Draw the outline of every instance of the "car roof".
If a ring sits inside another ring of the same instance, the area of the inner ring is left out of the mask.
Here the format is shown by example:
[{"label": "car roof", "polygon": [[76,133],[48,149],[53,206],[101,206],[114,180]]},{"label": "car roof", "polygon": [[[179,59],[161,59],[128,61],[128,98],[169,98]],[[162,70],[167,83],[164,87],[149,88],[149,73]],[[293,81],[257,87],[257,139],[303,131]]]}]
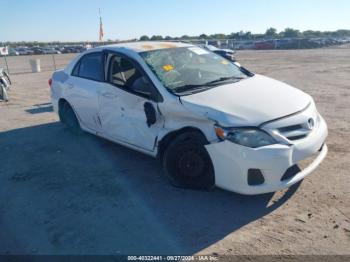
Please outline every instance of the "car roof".
[{"label": "car roof", "polygon": [[174,48],[187,47],[191,47],[195,45],[181,42],[177,42],[157,41],[139,41],[137,42],[132,42],[122,43],[104,46],[104,48],[107,48],[111,50],[115,49],[117,50],[121,48],[123,48],[131,50],[138,53],[141,52],[157,50],[164,49]]}]

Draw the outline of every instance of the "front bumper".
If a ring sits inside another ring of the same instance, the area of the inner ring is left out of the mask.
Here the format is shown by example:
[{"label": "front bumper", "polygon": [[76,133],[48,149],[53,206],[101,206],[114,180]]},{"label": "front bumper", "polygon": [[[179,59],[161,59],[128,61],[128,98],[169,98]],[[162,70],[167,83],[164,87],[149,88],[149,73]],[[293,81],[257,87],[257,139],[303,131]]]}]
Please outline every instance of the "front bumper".
[{"label": "front bumper", "polygon": [[[251,148],[243,146],[227,141],[218,142],[206,145],[206,148],[213,162],[215,173],[215,182],[218,187],[239,193],[249,195],[273,192],[286,188],[300,181],[316,169],[319,164],[323,161],[327,154],[328,150],[325,140],[328,134],[327,126],[324,120],[321,118],[319,126],[305,138],[291,145],[276,144],[259,148]],[[312,163],[289,179],[281,180],[285,172],[291,167],[303,160],[318,153]],[[257,185],[248,185],[248,169],[259,169],[264,177],[264,183]]]}]

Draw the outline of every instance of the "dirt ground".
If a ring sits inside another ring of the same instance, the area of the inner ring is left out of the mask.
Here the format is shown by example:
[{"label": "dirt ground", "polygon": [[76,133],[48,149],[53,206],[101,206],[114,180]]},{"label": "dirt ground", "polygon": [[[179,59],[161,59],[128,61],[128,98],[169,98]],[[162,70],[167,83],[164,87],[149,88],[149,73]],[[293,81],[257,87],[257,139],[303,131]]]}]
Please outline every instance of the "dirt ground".
[{"label": "dirt ground", "polygon": [[[217,189],[212,192],[201,192],[177,189],[170,186],[163,174],[159,163],[154,159],[91,135],[74,136],[60,124],[50,105],[48,81],[51,72],[14,75],[10,103],[0,103],[0,254],[251,254],[350,254],[350,103],[350,49],[320,49],[316,50],[281,51],[243,51],[236,54],[241,64],[255,72],[267,75],[300,88],[313,96],[320,112],[326,119],[329,129],[328,145],[330,154],[318,169],[301,183],[281,192],[256,196],[244,196]],[[19,69],[27,62],[16,57]],[[66,56],[60,63],[65,64],[72,56]]]}]

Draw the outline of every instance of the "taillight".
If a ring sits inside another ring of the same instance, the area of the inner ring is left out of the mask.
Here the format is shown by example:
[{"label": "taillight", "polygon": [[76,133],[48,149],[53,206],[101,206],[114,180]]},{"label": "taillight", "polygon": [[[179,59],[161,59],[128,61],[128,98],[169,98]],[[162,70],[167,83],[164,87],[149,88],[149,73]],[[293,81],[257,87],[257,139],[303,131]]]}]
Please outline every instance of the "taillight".
[{"label": "taillight", "polygon": [[52,83],[52,79],[50,78],[48,81],[49,86],[51,87]]}]

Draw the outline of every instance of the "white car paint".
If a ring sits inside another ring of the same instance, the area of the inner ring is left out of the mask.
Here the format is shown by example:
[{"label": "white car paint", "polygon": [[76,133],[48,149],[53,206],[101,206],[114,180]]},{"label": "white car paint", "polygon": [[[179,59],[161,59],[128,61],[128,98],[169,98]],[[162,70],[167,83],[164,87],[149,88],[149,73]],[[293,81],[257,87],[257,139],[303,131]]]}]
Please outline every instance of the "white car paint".
[{"label": "white car paint", "polygon": [[[113,86],[109,84],[102,86],[99,104],[100,104],[100,108],[99,112],[102,126],[109,126],[105,130],[105,135],[112,140],[120,140],[132,145],[134,145],[150,152],[154,151],[155,140],[158,135],[158,130],[162,128],[163,123],[159,120],[156,124],[149,127],[146,124],[144,109],[144,103],[149,101],[147,99],[125,92],[121,92]],[[138,130],[138,132],[130,132],[130,130]],[[155,107],[157,103],[151,102]],[[118,107],[114,106],[118,103]],[[111,110],[112,107],[115,110]]]},{"label": "white car paint", "polygon": [[[221,176],[216,176],[216,185],[222,188],[245,194],[257,194],[270,192],[291,186],[299,181],[316,169],[326,156],[328,149],[324,142],[327,136],[327,127],[325,121],[317,112],[313,102],[310,106],[302,112],[289,117],[268,123],[262,126],[262,129],[279,139],[280,144],[271,145],[259,148],[250,148],[238,145],[227,141],[219,143],[214,143],[206,146],[212,158],[214,164],[215,172],[221,174]],[[306,128],[301,132],[309,132],[307,138],[296,141],[290,141],[284,137],[291,135],[287,133],[280,133],[277,128],[294,125],[298,123],[306,123],[310,116],[317,120],[314,129],[311,131]],[[281,177],[287,169],[300,161],[318,153],[318,155],[307,168],[296,174],[293,178],[281,182]],[[236,176],[231,174],[246,174],[250,168],[257,168],[261,170],[264,175],[265,181],[263,184],[253,186],[253,188],[247,184],[245,176]]]},{"label": "white car paint", "polygon": [[203,113],[214,119],[220,119],[220,124],[226,126],[257,126],[264,122],[294,113],[303,109],[310,103],[311,98],[301,91],[288,85],[264,76],[256,75],[252,77],[238,82],[217,87],[210,90],[181,98],[185,106],[194,111]]},{"label": "white car paint", "polygon": [[[54,110],[58,113],[58,101],[63,98],[71,104],[79,120],[82,129],[89,132],[152,156],[157,156],[159,143],[166,134],[187,127],[194,127],[202,131],[210,143],[205,146],[212,160],[215,172],[215,182],[218,187],[244,194],[257,194],[270,192],[282,189],[296,183],[312,172],[320,164],[327,154],[327,147],[324,143],[327,136],[327,127],[325,121],[319,114],[311,97],[301,91],[281,82],[260,75],[191,95],[178,97],[168,91],[139,55],[140,52],[170,48],[193,47],[189,44],[161,42],[133,42],[90,49],[77,57],[63,70],[55,73],[52,78],[51,95]],[[92,81],[71,76],[74,66],[84,54],[103,50],[118,52],[132,59],[139,64],[163,98],[162,102],[151,101],[116,88],[109,83]],[[279,143],[252,149],[229,141],[222,141],[217,137],[214,127],[215,123],[225,127],[258,127],[272,136]],[[318,155],[308,167],[289,179],[281,182],[281,178],[287,169],[300,161],[318,153]],[[147,125],[143,106],[148,100],[157,108],[157,121],[152,127]],[[247,171],[253,167],[261,170],[265,179],[264,183],[252,186],[247,184]],[[300,125],[300,129],[281,132],[281,128],[293,126]],[[286,137],[305,135],[302,139],[290,140]],[[315,123],[311,130],[307,125],[311,117]]]},{"label": "white car paint", "polygon": [[97,120],[99,112],[99,91],[103,87],[103,83],[96,82],[81,78],[71,76],[65,84],[65,96],[70,98],[68,99],[75,108],[76,113],[79,117],[80,122],[87,128],[98,131],[99,127],[97,124]]}]

